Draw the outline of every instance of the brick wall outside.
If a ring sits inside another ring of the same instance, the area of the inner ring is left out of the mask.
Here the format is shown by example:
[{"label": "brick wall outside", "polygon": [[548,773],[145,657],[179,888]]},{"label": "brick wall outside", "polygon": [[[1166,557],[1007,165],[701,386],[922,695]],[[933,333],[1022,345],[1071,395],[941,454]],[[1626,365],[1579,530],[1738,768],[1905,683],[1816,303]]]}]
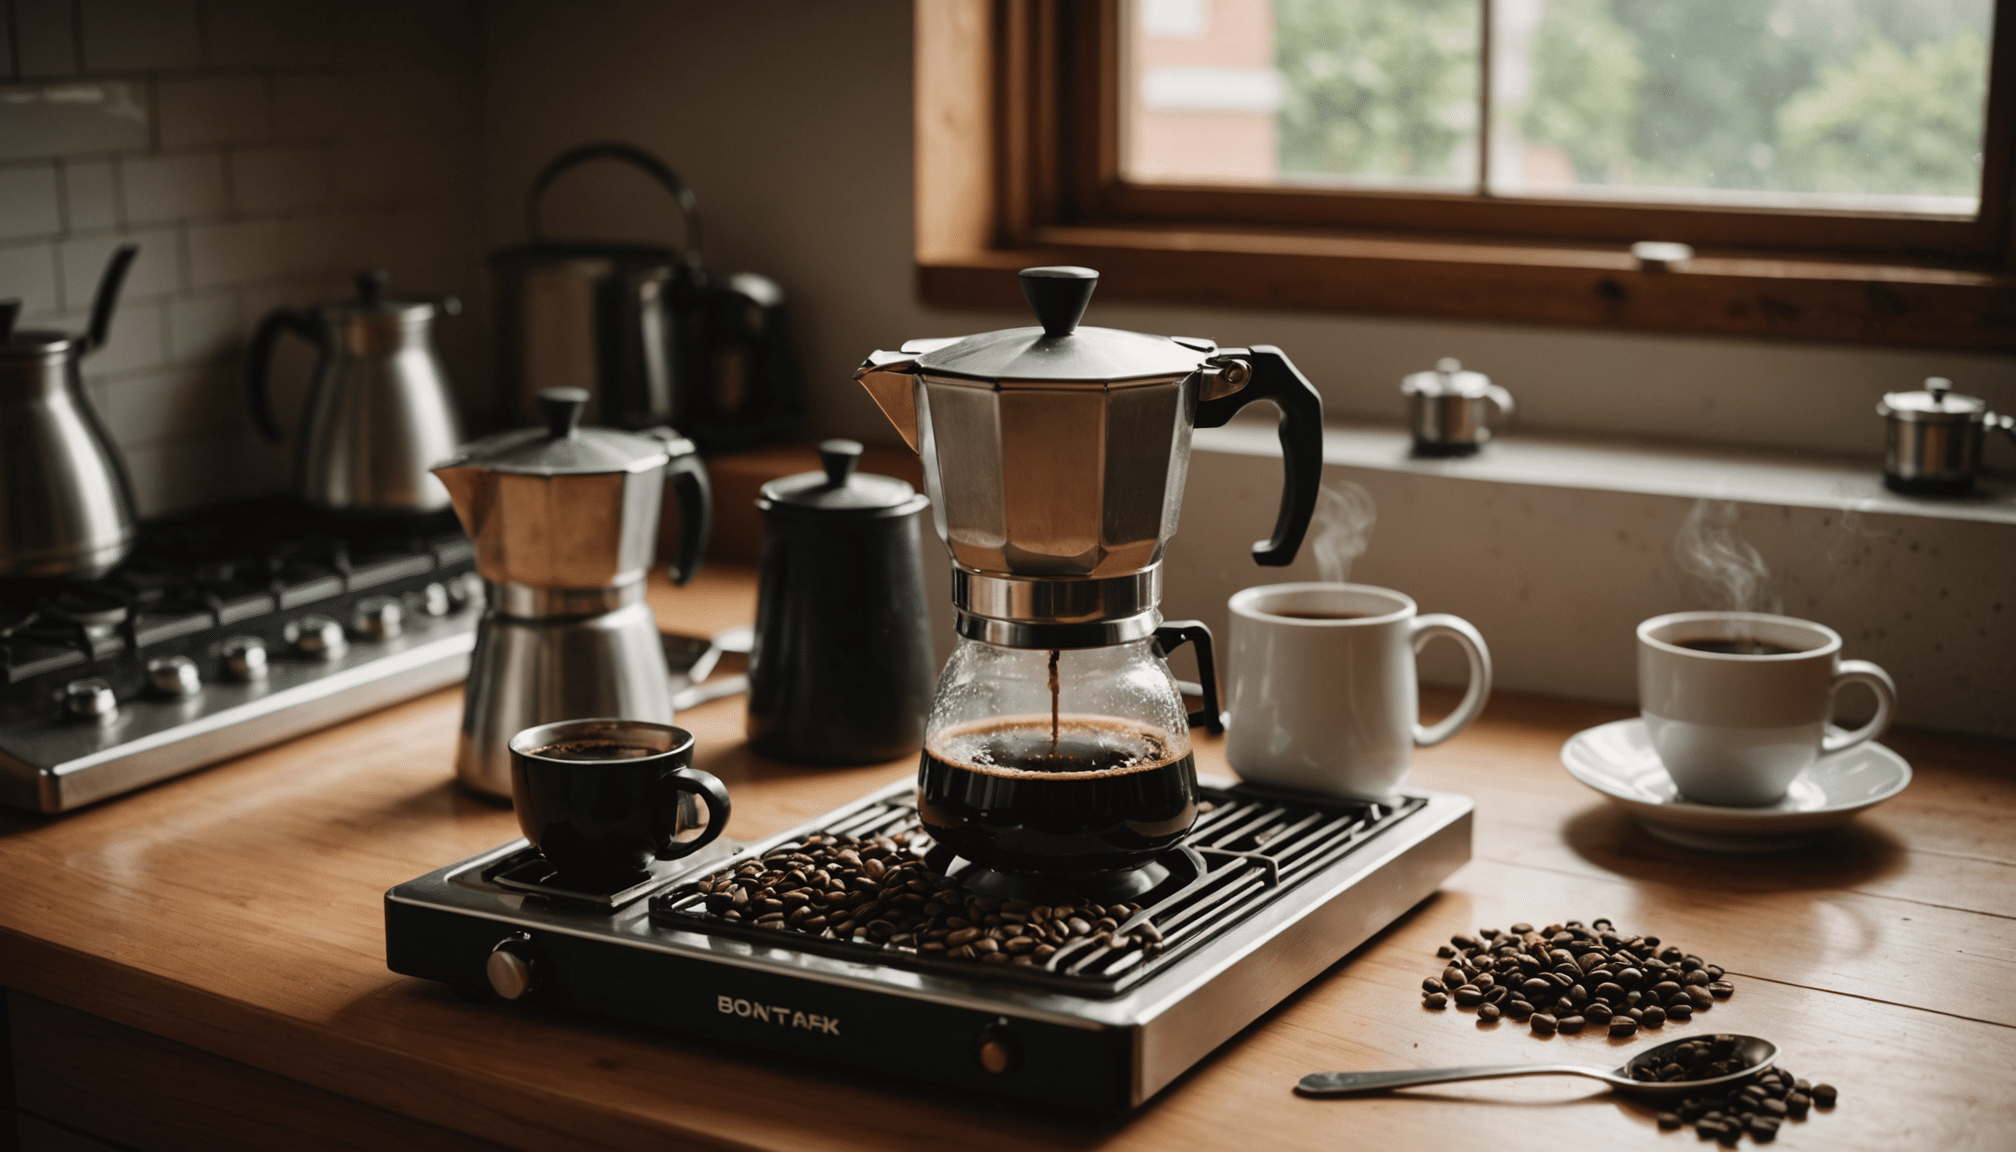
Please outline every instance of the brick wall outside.
[{"label": "brick wall outside", "polygon": [[[293,445],[267,446],[253,432],[243,400],[244,350],[252,329],[270,308],[346,298],[354,271],[375,265],[391,269],[394,295],[477,294],[481,280],[477,163],[482,6],[467,0],[5,0],[0,40],[0,296],[24,299],[23,326],[81,330],[105,258],[123,240],[141,244],[107,347],[85,361],[86,388],[127,460],[143,516],[286,484]],[[476,316],[442,320],[438,343],[465,402],[486,392],[476,377],[486,361]],[[275,382],[283,424],[293,431],[312,356],[297,346],[281,356]]]}]

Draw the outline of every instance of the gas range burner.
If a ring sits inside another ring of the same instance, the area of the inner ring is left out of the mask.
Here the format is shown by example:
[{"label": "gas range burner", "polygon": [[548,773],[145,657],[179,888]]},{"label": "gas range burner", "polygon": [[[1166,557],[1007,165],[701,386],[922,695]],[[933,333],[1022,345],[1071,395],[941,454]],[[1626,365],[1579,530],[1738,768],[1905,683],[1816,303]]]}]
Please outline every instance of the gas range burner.
[{"label": "gas range burner", "polygon": [[[469,997],[523,998],[699,1037],[1007,1096],[1105,1112],[1138,1106],[1230,1037],[1426,897],[1470,856],[1471,803],[1459,796],[1411,791],[1385,805],[1291,796],[1210,780],[1200,793],[1207,806],[1188,838],[1120,891],[1070,892],[1114,919],[1105,941],[1078,932],[1041,957],[1022,945],[1013,959],[980,962],[925,950],[926,934],[806,931],[730,919],[708,902],[722,879],[776,872],[771,866],[816,844],[873,841],[940,899],[951,885],[1017,923],[1024,905],[1062,897],[955,864],[929,873],[932,845],[917,827],[907,780],[764,841],[743,845],[722,841],[622,891],[591,896],[541,888],[550,878],[522,839],[399,886],[386,893],[387,960],[392,971],[450,984]],[[1152,947],[1112,944],[1142,924],[1153,924]]]},{"label": "gas range burner", "polygon": [[473,550],[450,514],[394,523],[321,516],[278,498],[234,503],[143,524],[133,554],[109,575],[90,583],[0,582],[0,802],[42,812],[65,811],[463,679],[475,630]]}]

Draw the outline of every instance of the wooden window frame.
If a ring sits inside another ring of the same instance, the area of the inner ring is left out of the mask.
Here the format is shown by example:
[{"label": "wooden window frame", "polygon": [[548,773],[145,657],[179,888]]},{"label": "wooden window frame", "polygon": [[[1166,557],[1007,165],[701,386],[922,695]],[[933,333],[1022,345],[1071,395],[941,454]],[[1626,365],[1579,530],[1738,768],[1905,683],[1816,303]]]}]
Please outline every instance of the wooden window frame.
[{"label": "wooden window frame", "polygon": [[[1985,135],[1982,212],[1970,222],[1805,210],[1506,199],[1439,193],[1129,184],[1118,168],[1120,0],[916,0],[916,259],[919,291],[929,304],[1019,307],[1019,287],[1007,271],[1037,263],[1078,263],[1101,270],[1103,296],[1142,300],[1973,349],[2016,349],[2016,146],[2016,0],[1998,0]],[[1696,258],[1665,269],[1644,268],[1627,250],[1634,240],[1691,243]]]}]

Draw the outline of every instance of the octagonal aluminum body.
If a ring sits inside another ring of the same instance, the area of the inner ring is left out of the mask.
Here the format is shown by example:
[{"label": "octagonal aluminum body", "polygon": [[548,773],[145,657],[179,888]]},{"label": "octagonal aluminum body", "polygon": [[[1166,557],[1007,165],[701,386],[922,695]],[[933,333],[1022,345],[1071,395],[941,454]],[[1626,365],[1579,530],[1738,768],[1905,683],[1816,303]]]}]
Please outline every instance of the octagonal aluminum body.
[{"label": "octagonal aluminum body", "polygon": [[886,410],[913,407],[915,438],[938,532],[956,562],[976,572],[1027,577],[1109,577],[1141,572],[1156,566],[1178,523],[1197,399],[1198,375],[1088,382],[984,380],[918,371],[913,363],[888,365],[865,381]]},{"label": "octagonal aluminum body", "polygon": [[664,485],[664,456],[621,470],[583,474],[538,475],[491,470],[479,464],[451,464],[436,468],[475,547],[478,573],[492,584],[512,583],[540,589],[591,589],[615,587],[641,581],[653,559]]}]

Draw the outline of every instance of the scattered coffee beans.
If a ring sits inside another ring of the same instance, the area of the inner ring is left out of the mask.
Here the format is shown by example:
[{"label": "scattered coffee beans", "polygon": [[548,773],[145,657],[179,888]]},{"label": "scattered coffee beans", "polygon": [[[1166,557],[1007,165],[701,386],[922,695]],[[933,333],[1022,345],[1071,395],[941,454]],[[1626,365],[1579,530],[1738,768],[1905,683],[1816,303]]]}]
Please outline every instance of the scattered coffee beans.
[{"label": "scattered coffee beans", "polygon": [[[1094,949],[1121,952],[1138,948],[1149,956],[1161,950],[1162,933],[1147,919],[1121,930],[1142,909],[1133,903],[1100,904],[1088,901],[1046,904],[971,894],[956,881],[927,868],[910,848],[908,833],[865,839],[814,834],[798,845],[782,846],[696,883],[709,913],[725,921],[975,963],[1049,967],[1060,954],[1072,962]],[[1424,1001],[1441,1008],[1447,1001],[1438,981],[1424,981]]]},{"label": "scattered coffee beans", "polygon": [[1440,1009],[1453,1000],[1458,1008],[1476,1008],[1481,1022],[1507,1017],[1528,1023],[1534,1035],[1572,1034],[1590,1027],[1616,1038],[1628,1038],[1671,1021],[1684,1022],[1734,993],[1724,970],[1655,937],[1621,934],[1607,918],[1589,922],[1569,921],[1536,929],[1530,923],[1513,924],[1509,931],[1482,929],[1473,936],[1457,935],[1436,951],[1445,969],[1423,981],[1423,1005]]},{"label": "scattered coffee beans", "polygon": [[[1786,1120],[1804,1120],[1812,1106],[1830,1106],[1837,1094],[1831,1085],[1811,1085],[1796,1078],[1782,1066],[1772,1066],[1734,1088],[1689,1096],[1657,1115],[1658,1126],[1669,1131],[1691,1123],[1702,1140],[1712,1139],[1732,1147],[1747,1133],[1755,1142],[1772,1142]],[[1737,1041],[1733,1036],[1719,1035],[1689,1042],[1656,1057],[1635,1061],[1628,1067],[1634,1080],[1681,1081],[1709,1079],[1742,1071],[1742,1062],[1736,1055]],[[1826,1103],[1820,1103],[1824,1088]]]}]

